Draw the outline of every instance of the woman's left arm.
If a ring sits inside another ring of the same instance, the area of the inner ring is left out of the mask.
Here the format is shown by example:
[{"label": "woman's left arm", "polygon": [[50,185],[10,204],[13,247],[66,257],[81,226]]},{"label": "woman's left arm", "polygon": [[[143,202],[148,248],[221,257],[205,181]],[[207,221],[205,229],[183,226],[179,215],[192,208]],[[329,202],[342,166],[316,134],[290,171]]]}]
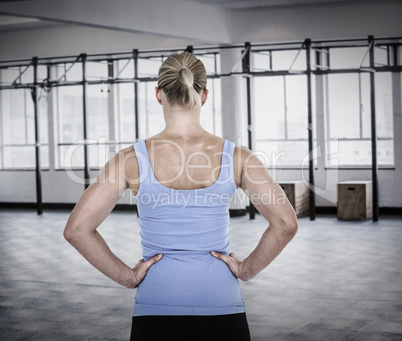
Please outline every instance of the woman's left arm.
[{"label": "woman's left arm", "polygon": [[160,259],[161,255],[155,255],[147,261],[140,260],[134,268],[129,267],[112,252],[102,237],[96,229],[106,218],[115,206],[121,196],[128,187],[134,192],[138,191],[139,183],[139,175],[138,164],[132,146],[118,152],[114,157],[110,159],[100,172],[96,179],[85,191],[74,208],[66,224],[64,231],[64,237],[88,262],[105,275],[116,282],[128,288],[134,288],[140,284],[144,278],[149,267]]}]

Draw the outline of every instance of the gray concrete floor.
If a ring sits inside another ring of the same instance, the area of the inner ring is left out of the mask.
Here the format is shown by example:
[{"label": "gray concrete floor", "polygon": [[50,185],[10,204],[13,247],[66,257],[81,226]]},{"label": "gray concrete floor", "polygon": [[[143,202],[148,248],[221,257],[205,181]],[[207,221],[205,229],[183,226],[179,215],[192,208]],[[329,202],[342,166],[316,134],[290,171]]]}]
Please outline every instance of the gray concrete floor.
[{"label": "gray concrete floor", "polygon": [[[267,269],[250,281],[241,283],[251,334],[253,340],[402,340],[402,217],[381,217],[380,222],[339,222],[332,216],[319,216],[313,223],[306,218],[299,219],[299,232],[289,246]],[[63,238],[62,233],[69,211],[47,211],[41,216],[30,210],[0,210],[0,340],[128,340],[131,326],[131,315],[135,291],[120,287],[93,269]],[[113,251],[127,263],[133,267],[141,256],[139,230],[136,214],[127,212],[115,212],[108,217],[99,229]],[[256,220],[250,221],[245,217],[231,218],[231,250],[243,259],[252,251],[266,227],[264,220],[258,215]]]}]

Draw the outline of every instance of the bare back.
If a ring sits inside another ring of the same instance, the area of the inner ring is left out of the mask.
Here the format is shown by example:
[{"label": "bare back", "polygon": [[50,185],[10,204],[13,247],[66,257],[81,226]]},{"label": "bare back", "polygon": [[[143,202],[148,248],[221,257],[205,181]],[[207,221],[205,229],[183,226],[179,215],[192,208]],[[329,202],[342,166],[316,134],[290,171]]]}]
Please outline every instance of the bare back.
[{"label": "bare back", "polygon": [[156,178],[160,183],[169,188],[189,190],[208,187],[212,185],[218,178],[220,172],[224,139],[209,133],[205,133],[198,136],[185,139],[178,137],[168,136],[162,133],[145,140],[149,157],[154,174]]}]

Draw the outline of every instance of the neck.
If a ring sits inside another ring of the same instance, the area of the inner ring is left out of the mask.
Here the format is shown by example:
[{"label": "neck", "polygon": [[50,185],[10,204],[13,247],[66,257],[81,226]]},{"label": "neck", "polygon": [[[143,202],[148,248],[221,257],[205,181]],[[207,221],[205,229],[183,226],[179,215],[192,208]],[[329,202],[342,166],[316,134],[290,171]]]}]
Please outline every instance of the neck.
[{"label": "neck", "polygon": [[200,110],[190,110],[183,108],[173,107],[175,108],[164,108],[165,128],[163,132],[170,135],[179,136],[184,138],[188,138],[196,136],[204,131],[200,123]]}]

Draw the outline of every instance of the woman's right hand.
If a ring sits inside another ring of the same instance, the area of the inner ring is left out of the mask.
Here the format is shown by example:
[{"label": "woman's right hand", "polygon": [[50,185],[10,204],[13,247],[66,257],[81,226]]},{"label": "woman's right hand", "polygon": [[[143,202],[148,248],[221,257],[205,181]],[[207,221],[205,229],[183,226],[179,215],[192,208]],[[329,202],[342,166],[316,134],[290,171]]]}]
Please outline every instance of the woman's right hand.
[{"label": "woman's right hand", "polygon": [[163,256],[163,254],[158,254],[145,261],[143,260],[145,259],[140,259],[139,261],[132,270],[133,272],[132,282],[132,286],[129,287],[131,288],[136,288],[144,279],[147,273],[147,272],[152,265],[160,260]]},{"label": "woman's right hand", "polygon": [[222,253],[214,251],[210,252],[214,257],[219,259],[223,261],[229,268],[233,275],[237,278],[244,280],[241,276],[242,262],[234,253],[230,253],[228,256]]}]

